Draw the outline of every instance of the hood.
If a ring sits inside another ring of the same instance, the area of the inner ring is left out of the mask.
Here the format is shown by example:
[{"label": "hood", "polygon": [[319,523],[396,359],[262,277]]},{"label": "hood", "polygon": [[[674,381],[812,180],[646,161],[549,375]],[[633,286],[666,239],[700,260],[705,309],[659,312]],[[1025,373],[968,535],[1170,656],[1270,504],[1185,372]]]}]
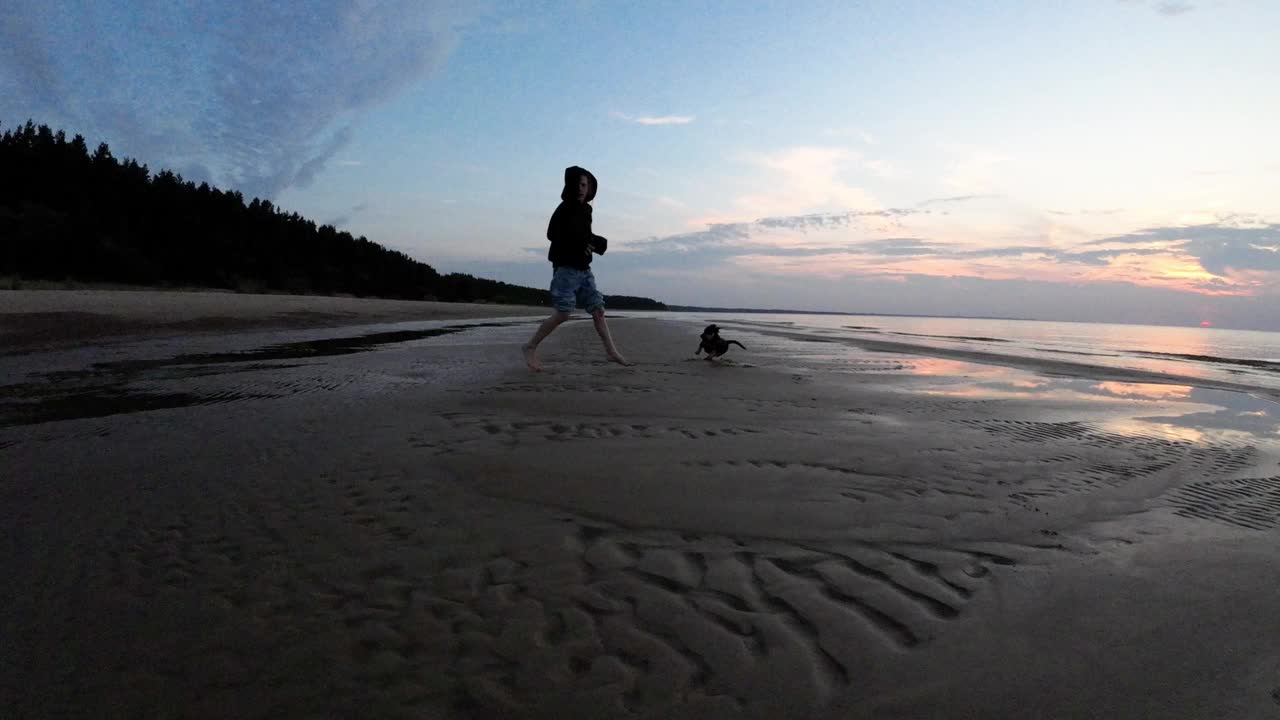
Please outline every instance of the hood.
[{"label": "hood", "polygon": [[598,186],[596,178],[590,171],[578,166],[572,166],[565,169],[564,176],[564,188],[561,195],[562,200],[572,200],[577,198],[577,188],[580,177],[585,174],[588,179],[589,187],[585,201],[589,203],[595,198]]}]

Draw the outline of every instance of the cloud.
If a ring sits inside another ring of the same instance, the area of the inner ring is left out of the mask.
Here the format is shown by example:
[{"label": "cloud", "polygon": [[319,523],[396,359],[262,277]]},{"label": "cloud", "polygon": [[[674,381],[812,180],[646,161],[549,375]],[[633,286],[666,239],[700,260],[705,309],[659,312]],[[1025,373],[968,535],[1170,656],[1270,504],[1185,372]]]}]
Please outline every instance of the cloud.
[{"label": "cloud", "polygon": [[750,224],[765,228],[785,229],[802,231],[811,230],[826,230],[849,226],[860,218],[894,218],[915,214],[920,211],[908,209],[887,209],[883,210],[862,210],[837,213],[821,213],[791,216],[761,218]]},{"label": "cloud", "polygon": [[852,242],[820,243],[799,246],[778,244],[753,238],[751,230],[759,223],[713,225],[704,231],[631,242],[626,245],[627,251],[637,251],[642,254],[666,253],[710,255],[723,258],[739,256],[776,257],[854,256],[879,257],[888,260],[900,258],[933,258],[947,260],[1016,257],[1038,254],[1053,258],[1060,254],[1046,247],[1025,245],[990,248],[966,249],[954,244],[915,237],[885,238]]},{"label": "cloud", "polygon": [[886,238],[862,243],[856,247],[861,252],[887,255],[914,256],[937,254],[944,251],[946,246],[935,242],[916,238]]},{"label": "cloud", "polygon": [[365,211],[368,207],[368,203],[360,203],[350,208],[347,212],[336,217],[322,224],[326,224],[338,228],[348,225],[354,216]]},{"label": "cloud", "polygon": [[[1128,234],[1064,245],[1052,237],[992,246],[988,240],[956,241],[955,236],[971,223],[937,225],[945,213],[932,207],[999,197],[990,194],[931,198],[913,207],[771,216],[750,221],[706,223],[705,229],[631,241],[619,247],[625,252],[690,254],[713,252],[717,257],[846,255],[875,256],[887,261],[905,256],[959,262],[953,265],[958,270],[974,260],[1037,257],[1042,261],[1041,272],[1054,266],[1113,267],[1119,260],[1130,278],[1150,277],[1152,282],[1183,282],[1187,288],[1200,282],[1205,290],[1241,289],[1243,280],[1216,282],[1206,275],[1223,276],[1233,271],[1280,271],[1280,224],[1260,223],[1255,216],[1239,216],[1237,221],[1251,226],[1216,224],[1142,229]],[[910,235],[886,235],[896,226]],[[1137,260],[1146,257],[1161,261],[1156,265]],[[1111,210],[1091,211],[1109,215]],[[929,236],[948,237],[946,242]]]},{"label": "cloud", "polygon": [[692,116],[669,115],[659,116],[634,116],[624,113],[615,111],[610,114],[616,118],[643,125],[667,125],[688,124],[693,122],[696,118]]},{"label": "cloud", "polygon": [[631,241],[625,246],[627,250],[647,252],[660,251],[686,252],[707,247],[723,246],[733,241],[746,241],[750,239],[752,223],[711,223],[705,230],[654,237]]},{"label": "cloud", "polygon": [[1052,252],[1053,257],[1060,262],[1081,264],[1097,266],[1106,266],[1113,260],[1122,256],[1141,255],[1163,255],[1168,253],[1168,249],[1156,248],[1125,248],[1121,249],[1076,252],[1064,251],[1058,251]]},{"label": "cloud", "polygon": [[879,141],[870,133],[860,128],[854,127],[840,127],[836,128],[825,128],[822,134],[829,137],[856,137],[868,145],[874,146],[879,144]]},{"label": "cloud", "polygon": [[1122,208],[1113,208],[1109,209],[1082,209],[1074,211],[1047,210],[1049,214],[1061,216],[1102,216],[1119,214],[1126,211]]},{"label": "cloud", "polygon": [[941,142],[937,145],[949,158],[943,163],[947,170],[941,179],[943,184],[959,195],[985,195],[999,191],[1000,169],[1014,159],[1008,155],[981,147],[962,143]]},{"label": "cloud", "polygon": [[276,176],[281,188],[293,185],[304,187],[310,185],[317,174],[323,170],[325,164],[330,158],[350,141],[352,134],[351,126],[347,125],[335,132],[315,155],[305,160],[293,173],[292,178]]},{"label": "cloud", "polygon": [[[1022,256],[1036,254],[1066,262],[1078,261],[1090,264],[1106,264],[1101,260],[1110,255],[1135,254],[1132,250],[1108,250],[1083,253],[1071,253],[1046,246],[1021,244],[992,247],[966,247],[960,244],[915,237],[874,237],[898,222],[930,215],[934,212],[918,206],[913,208],[893,208],[766,217],[747,222],[708,223],[704,230],[634,240],[621,247],[626,251],[691,253],[714,249],[718,255],[805,256],[825,254],[930,257],[955,260]],[[809,233],[832,233],[842,230],[854,231],[869,237],[851,242],[843,234],[825,242],[820,235],[810,237]],[[966,198],[943,198],[935,200],[958,202]]]},{"label": "cloud", "polygon": [[1174,0],[1159,2],[1156,7],[1158,13],[1168,16],[1174,16],[1184,14],[1190,12],[1196,8],[1191,4]]},{"label": "cloud", "polygon": [[738,197],[734,203],[739,215],[797,216],[804,212],[835,207],[850,208],[856,211],[878,210],[881,206],[861,188],[849,183],[847,177],[861,169],[862,155],[847,148],[835,146],[792,146],[769,152],[741,153],[737,159],[758,170],[756,176],[750,179],[756,190]]},{"label": "cloud", "polygon": [[1120,4],[1136,6],[1146,5],[1150,4],[1158,13],[1170,17],[1188,13],[1194,10],[1195,6],[1190,3],[1179,0],[1160,0],[1159,2],[1149,3],[1145,0],[1117,0]]},{"label": "cloud", "polygon": [[1114,245],[1129,246],[1162,243],[1169,247],[1176,248],[1197,259],[1205,271],[1221,276],[1232,270],[1280,271],[1280,223],[1269,223],[1244,226],[1219,223],[1149,228],[1127,234],[1094,241],[1088,245]]},{"label": "cloud", "polygon": [[0,87],[0,118],[29,117],[109,142],[118,156],[133,156],[144,162],[200,174],[191,178],[233,186],[250,196],[273,197],[285,188],[308,185],[353,138],[362,112],[397,95],[440,68],[457,42],[457,28],[475,18],[467,3],[421,3],[410,0],[338,0],[300,5],[277,3],[174,3],[161,0],[137,0],[131,3],[47,3],[42,0],[11,0],[0,34]]},{"label": "cloud", "polygon": [[[51,51],[44,26],[51,21],[52,8],[44,3],[30,2],[27,8],[21,0],[15,0],[16,4],[5,12],[5,21],[0,23],[0,67],[5,69],[0,78],[7,96],[21,98],[34,107],[57,107],[62,91],[61,77]],[[26,120],[10,116],[9,120]]]},{"label": "cloud", "polygon": [[943,257],[957,259],[969,258],[973,259],[984,258],[1019,257],[1030,255],[1039,255],[1050,258],[1059,258],[1064,257],[1064,253],[1041,245],[1015,245],[1009,246],[976,249],[972,250],[961,250],[945,254]]},{"label": "cloud", "polygon": [[882,178],[893,179],[903,177],[905,173],[889,162],[882,160],[870,159],[863,162],[863,167],[874,174]]},{"label": "cloud", "polygon": [[1205,292],[1219,292],[1232,290],[1235,286],[1225,279],[1219,277],[1215,277],[1207,280],[1197,281],[1193,284],[1195,289]]},{"label": "cloud", "polygon": [[704,230],[631,241],[625,246],[628,250],[643,251],[669,250],[683,252],[701,248],[725,246],[734,243],[739,243],[738,252],[750,246],[755,251],[766,252],[777,245],[746,245],[753,237],[773,231],[806,232],[810,230],[830,230],[848,227],[863,218],[897,218],[928,211],[909,209],[886,209],[867,211],[855,211],[767,217],[748,222],[724,223],[709,223]]},{"label": "cloud", "polygon": [[[614,258],[622,264],[641,263],[653,269],[686,270],[732,266],[772,278],[795,278],[810,274],[833,277],[965,276],[1092,285],[1104,282],[1122,282],[1209,296],[1232,295],[1275,295],[1280,289],[1280,240],[1276,226],[1227,228],[1237,233],[1224,245],[1220,227],[1148,229],[1100,240],[1067,242],[1053,233],[1032,235],[1027,239],[993,243],[991,232],[972,232],[976,219],[955,222],[946,210],[916,207],[766,217],[747,222],[712,222],[699,230],[620,243]],[[975,198],[957,196],[933,199],[937,202],[963,203]]]},{"label": "cloud", "polygon": [[992,199],[999,198],[1002,196],[995,194],[971,194],[955,196],[932,198],[918,203],[918,207],[925,207],[936,204],[959,203],[985,199]]}]

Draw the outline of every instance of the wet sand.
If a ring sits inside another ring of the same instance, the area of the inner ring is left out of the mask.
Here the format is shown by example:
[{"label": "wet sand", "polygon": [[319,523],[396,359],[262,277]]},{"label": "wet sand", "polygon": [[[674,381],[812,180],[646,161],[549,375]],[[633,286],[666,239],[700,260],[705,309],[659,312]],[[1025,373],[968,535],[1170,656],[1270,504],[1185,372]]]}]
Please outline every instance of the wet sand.
[{"label": "wet sand", "polygon": [[1273,404],[1220,389],[1068,377],[905,353],[860,350],[728,327],[750,349],[718,364],[692,359],[698,326],[643,319],[616,319],[613,333],[635,368],[606,364],[589,322],[568,322],[543,346],[544,374],[529,373],[517,352],[537,319],[468,325],[459,321],[194,336],[0,357],[5,399],[0,402],[0,570],[0,705],[9,717],[202,717],[913,718],[1067,717],[1258,718],[1280,716],[1280,556],[1280,469]]}]

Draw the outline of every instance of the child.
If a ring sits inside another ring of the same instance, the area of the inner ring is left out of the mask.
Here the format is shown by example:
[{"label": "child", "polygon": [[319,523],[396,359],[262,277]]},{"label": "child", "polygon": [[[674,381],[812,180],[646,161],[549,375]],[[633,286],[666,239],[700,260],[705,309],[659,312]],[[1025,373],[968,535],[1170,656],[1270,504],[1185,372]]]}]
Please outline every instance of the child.
[{"label": "child", "polygon": [[546,236],[551,243],[547,259],[553,263],[553,277],[550,290],[554,312],[540,326],[531,339],[523,348],[524,360],[533,371],[540,371],[542,367],[536,356],[536,348],[555,328],[568,319],[578,299],[582,299],[593,320],[609,360],[624,365],[631,365],[614,346],[605,318],[603,297],[596,288],[590,266],[593,252],[604,255],[608,240],[592,233],[592,202],[597,192],[597,179],[588,171],[576,165],[565,169],[565,182],[561,197],[562,201],[551,216]]}]

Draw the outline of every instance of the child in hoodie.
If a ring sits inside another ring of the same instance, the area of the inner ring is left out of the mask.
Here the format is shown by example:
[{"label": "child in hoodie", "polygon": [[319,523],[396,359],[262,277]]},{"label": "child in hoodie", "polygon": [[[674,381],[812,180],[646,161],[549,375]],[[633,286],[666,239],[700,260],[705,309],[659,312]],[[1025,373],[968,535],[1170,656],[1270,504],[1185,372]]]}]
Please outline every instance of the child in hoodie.
[{"label": "child in hoodie", "polygon": [[592,233],[592,202],[597,192],[596,178],[588,171],[575,165],[565,170],[561,202],[551,217],[546,236],[551,243],[547,259],[553,263],[553,277],[550,290],[554,312],[543,322],[523,349],[524,360],[533,371],[540,371],[542,367],[536,355],[537,346],[562,323],[567,320],[580,298],[590,314],[609,360],[624,365],[631,365],[615,348],[605,317],[603,297],[597,289],[590,267],[593,253],[604,255],[608,240]]}]

